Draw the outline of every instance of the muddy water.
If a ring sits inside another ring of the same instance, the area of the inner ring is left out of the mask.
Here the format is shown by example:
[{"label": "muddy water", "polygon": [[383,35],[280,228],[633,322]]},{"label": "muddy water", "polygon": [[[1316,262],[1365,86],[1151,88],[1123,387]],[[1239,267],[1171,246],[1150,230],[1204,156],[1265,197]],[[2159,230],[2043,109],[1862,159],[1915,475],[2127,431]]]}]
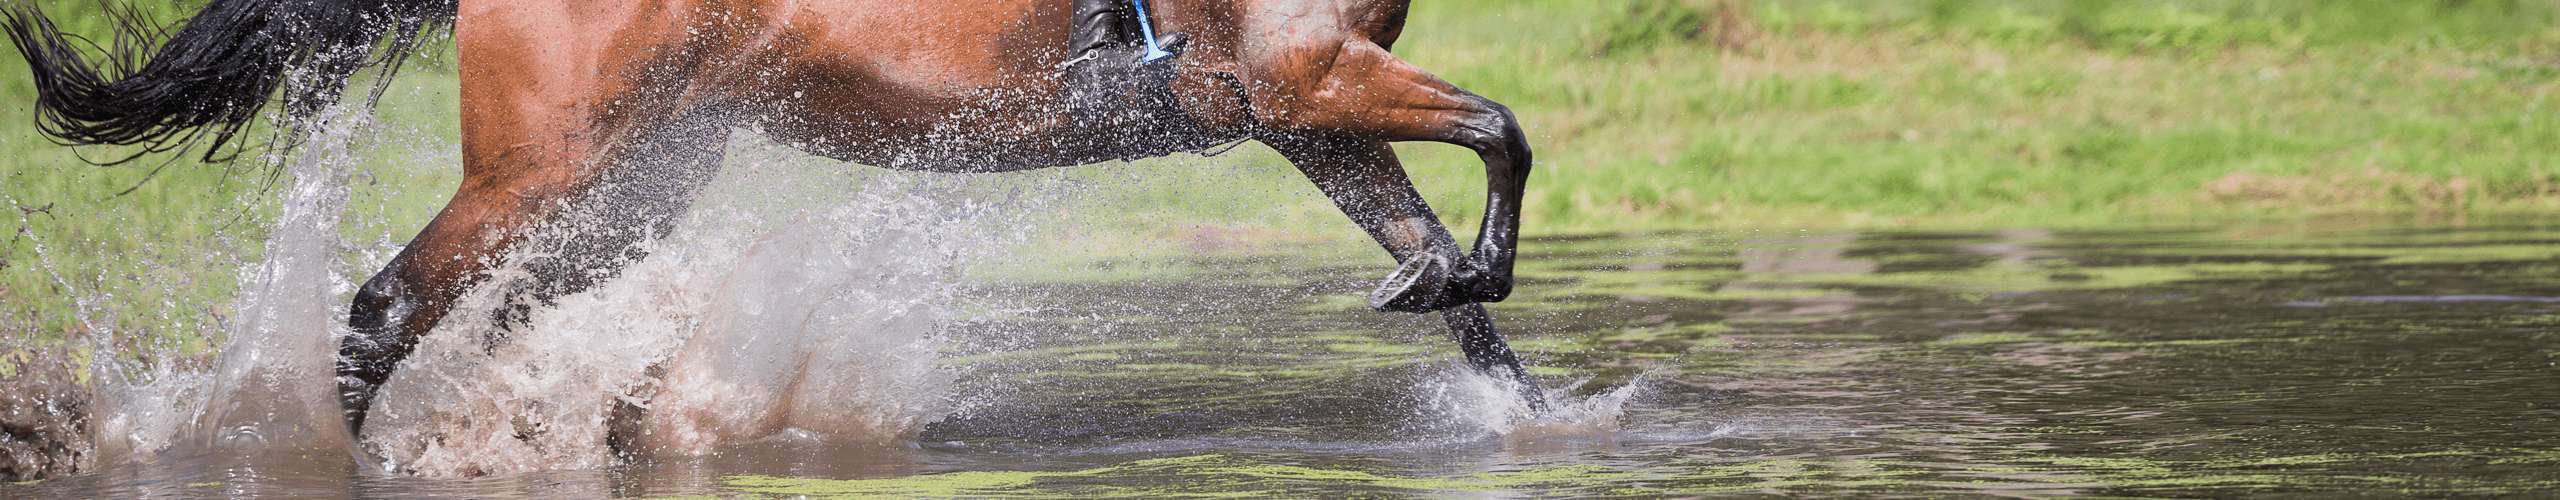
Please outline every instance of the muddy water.
[{"label": "muddy water", "polygon": [[2187,230],[1646,234],[1534,239],[1524,244],[1522,292],[1494,310],[1539,377],[1582,414],[1569,421],[1505,418],[1505,392],[1459,370],[1435,319],[1367,313],[1357,294],[1379,269],[1374,261],[1224,257],[1108,262],[1041,275],[971,279],[961,296],[974,297],[934,336],[948,381],[939,415],[912,438],[892,444],[825,444],[795,430],[694,458],[659,458],[599,469],[436,480],[357,472],[343,460],[177,456],[34,484],[0,485],[0,497],[152,494],[723,496],[1479,495],[1916,493],[2194,495],[2339,492],[2560,495],[2560,240],[2560,228],[2475,222],[2460,228],[2278,226]]}]

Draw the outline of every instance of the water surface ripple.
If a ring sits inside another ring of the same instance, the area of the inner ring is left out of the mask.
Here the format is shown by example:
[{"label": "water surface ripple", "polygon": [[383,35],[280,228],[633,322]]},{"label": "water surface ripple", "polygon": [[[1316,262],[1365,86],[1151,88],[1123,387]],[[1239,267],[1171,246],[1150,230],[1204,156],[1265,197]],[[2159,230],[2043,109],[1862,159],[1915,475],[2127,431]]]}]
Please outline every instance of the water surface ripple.
[{"label": "water surface ripple", "polygon": [[40,483],[0,486],[0,496],[271,493],[402,496],[591,495],[905,496],[1242,494],[1292,496],[1447,494],[1488,496],[1897,493],[2176,495],[2356,492],[2560,496],[2560,339],[2560,227],[2477,225],[2460,228],[1917,232],[1810,234],[1665,233],[1533,239],[1523,244],[1521,292],[1494,311],[1546,384],[1586,398],[1636,385],[1613,430],[1523,436],[1477,415],[1433,319],[1368,313],[1358,297],[1376,263],[1202,256],[1060,278],[980,279],[973,295],[1017,297],[959,322],[945,346],[956,410],[898,449],[848,448],[778,437],[695,459],[668,459],[597,470],[438,480],[174,458]]}]

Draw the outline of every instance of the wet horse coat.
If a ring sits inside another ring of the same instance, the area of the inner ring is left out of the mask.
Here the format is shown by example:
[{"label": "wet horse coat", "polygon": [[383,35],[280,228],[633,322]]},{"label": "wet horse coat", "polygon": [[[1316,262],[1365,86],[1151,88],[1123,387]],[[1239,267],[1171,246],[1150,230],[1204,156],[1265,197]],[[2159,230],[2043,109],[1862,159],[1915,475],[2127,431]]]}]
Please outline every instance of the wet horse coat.
[{"label": "wet horse coat", "polygon": [[[1388,52],[1404,27],[1408,0],[1157,0],[1148,4],[1157,30],[1192,36],[1169,92],[1184,116],[1156,122],[1109,124],[1070,123],[1060,71],[1069,24],[1068,0],[750,0],[560,1],[464,0],[452,5],[462,87],[464,180],[447,207],[356,296],[340,364],[352,422],[359,424],[371,394],[424,334],[448,317],[456,297],[481,283],[519,245],[545,228],[575,221],[580,229],[556,251],[523,264],[539,278],[519,294],[539,301],[586,288],[637,257],[636,243],[664,233],[718,166],[730,131],[748,127],[813,154],[887,168],[944,172],[1000,172],[1172,154],[1234,140],[1259,140],[1281,152],[1402,265],[1371,298],[1378,309],[1411,312],[1443,311],[1471,362],[1480,368],[1526,378],[1480,304],[1507,297],[1530,153],[1516,118],[1503,106],[1449,84]],[[1488,165],[1488,205],[1474,255],[1466,255],[1412,187],[1388,142],[1438,141],[1475,149]],[[11,15],[23,51],[29,41],[26,11]],[[40,82],[57,67],[36,63]],[[219,0],[211,9],[260,0]]]}]

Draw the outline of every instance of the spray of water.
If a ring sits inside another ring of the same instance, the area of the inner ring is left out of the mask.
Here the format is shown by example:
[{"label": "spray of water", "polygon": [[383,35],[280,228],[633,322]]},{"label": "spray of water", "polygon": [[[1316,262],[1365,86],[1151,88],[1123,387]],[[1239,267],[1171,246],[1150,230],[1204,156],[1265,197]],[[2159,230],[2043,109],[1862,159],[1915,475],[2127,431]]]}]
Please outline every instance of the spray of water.
[{"label": "spray of water", "polygon": [[[324,116],[273,192],[277,210],[260,257],[244,263],[237,302],[222,326],[214,356],[205,360],[167,346],[132,354],[129,341],[173,332],[115,332],[111,321],[92,320],[121,306],[112,295],[75,293],[75,311],[98,355],[91,424],[101,463],[150,462],[172,456],[287,456],[303,462],[351,455],[377,469],[432,476],[456,476],[609,465],[626,453],[681,455],[717,452],[728,444],[783,435],[862,445],[896,444],[947,412],[946,375],[936,364],[935,344],[957,291],[957,269],[970,259],[1002,251],[1025,237],[1025,215],[1055,196],[1038,181],[862,172],[750,139],[731,145],[733,159],[673,234],[649,244],[648,256],[590,290],[557,298],[512,325],[487,320],[531,274],[521,265],[505,266],[464,298],[383,389],[363,437],[347,436],[337,404],[332,368],[352,281],[378,268],[387,252],[344,246],[339,235],[349,218],[350,170],[371,125],[358,107]],[[42,244],[34,254],[65,290],[75,290]],[[528,244],[508,262],[530,262],[544,247]],[[572,224],[554,237],[575,238],[579,228]]]},{"label": "spray of water", "polygon": [[[366,108],[342,105],[313,118],[307,149],[287,165],[278,214],[264,247],[264,260],[242,271],[238,304],[212,366],[203,373],[176,361],[176,353],[158,353],[162,359],[136,374],[114,354],[97,355],[92,371],[98,381],[92,431],[103,462],[146,461],[173,450],[230,454],[335,454],[349,445],[330,384],[339,298],[335,267],[339,222],[348,200],[348,168],[357,140],[371,128]],[[116,353],[115,333],[94,327],[91,336],[101,353]]]},{"label": "spray of water", "polygon": [[309,147],[289,164],[290,185],[282,192],[284,206],[265,247],[266,260],[247,276],[237,319],[222,349],[206,409],[195,426],[206,445],[224,450],[344,450],[350,438],[341,424],[334,386],[314,381],[332,381],[339,299],[332,286],[339,221],[349,198],[347,183],[354,137],[368,128],[366,107],[339,106],[316,119]]},{"label": "spray of water", "polygon": [[870,230],[779,235],[749,248],[743,265],[718,287],[707,326],[712,335],[699,335],[675,358],[670,360],[636,440],[639,448],[656,453],[699,454],[711,452],[717,444],[779,434],[792,428],[834,441],[883,446],[908,436],[946,409],[940,396],[950,377],[935,368],[935,349],[928,337],[946,318],[942,306],[951,303],[951,265],[964,249],[915,228],[953,222],[949,214],[913,199],[900,201],[878,200],[870,211],[841,210],[809,222],[816,227],[874,227]]},{"label": "spray of water", "polygon": [[1618,432],[1626,403],[1642,395],[1647,377],[1641,375],[1614,389],[1593,395],[1577,397],[1574,390],[1588,383],[1589,378],[1564,387],[1542,390],[1548,407],[1542,411],[1523,398],[1518,381],[1454,365],[1415,386],[1423,414],[1410,432],[1453,440],[1468,441],[1497,438],[1512,442],[1581,438],[1606,438]]},{"label": "spray of water", "polygon": [[[629,454],[690,455],[719,452],[725,445],[788,434],[841,444],[894,446],[948,412],[947,374],[936,366],[936,340],[956,295],[958,266],[1016,241],[1023,200],[957,177],[869,175],[849,198],[840,193],[772,206],[768,185],[793,182],[749,167],[721,179],[685,223],[617,277],[529,312],[522,325],[450,319],[428,335],[383,388],[360,442],[383,470],[427,476],[462,476],[609,465]],[[456,304],[454,319],[504,306],[508,281],[530,278],[522,265],[510,265]],[[839,166],[814,174],[843,177]]]},{"label": "spray of water", "polygon": [[[352,273],[370,272],[372,265],[343,266],[338,231],[347,209],[351,139],[366,129],[362,115],[332,121],[293,164],[263,259],[244,272],[238,312],[211,367],[161,362],[129,380],[124,369],[104,369],[95,426],[107,460],[144,460],[179,447],[255,453],[361,450],[377,471],[448,477],[610,465],[631,455],[714,454],[731,444],[782,436],[891,447],[954,410],[949,373],[937,367],[935,353],[959,296],[957,269],[1025,240],[1026,219],[1070,190],[1007,179],[871,173],[851,181],[841,164],[771,166],[773,155],[739,154],[670,237],[649,243],[648,255],[592,289],[556,298],[509,324],[483,320],[514,301],[543,245],[525,245],[432,331],[379,394],[363,436],[344,435],[330,371]],[[1615,432],[1624,402],[1640,393],[1641,381],[1584,399],[1553,392],[1549,411],[1532,411],[1509,381],[1454,368],[1417,387],[1426,433],[1460,439],[1595,436]],[[774,196],[773,186],[821,186],[792,196]],[[576,238],[575,224],[546,237]]]}]

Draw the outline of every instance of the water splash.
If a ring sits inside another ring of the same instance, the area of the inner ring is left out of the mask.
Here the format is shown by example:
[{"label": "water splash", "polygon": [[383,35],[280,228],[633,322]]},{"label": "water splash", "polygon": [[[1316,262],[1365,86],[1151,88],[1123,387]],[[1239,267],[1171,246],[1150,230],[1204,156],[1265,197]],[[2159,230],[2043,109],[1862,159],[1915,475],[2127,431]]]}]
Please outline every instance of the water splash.
[{"label": "water splash", "polygon": [[[175,353],[163,353],[141,373],[131,373],[112,355],[101,355],[92,370],[99,378],[93,433],[104,461],[147,461],[170,451],[227,455],[341,455],[351,441],[341,422],[332,379],[342,279],[333,272],[339,243],[338,226],[349,199],[348,178],[358,140],[372,133],[369,109],[342,104],[309,119],[305,148],[286,165],[284,188],[277,192],[281,207],[265,242],[263,260],[242,272],[235,319],[224,328],[219,355],[207,372],[181,365]],[[98,330],[92,334],[105,352],[113,352],[115,334]]]},{"label": "water splash", "polygon": [[655,453],[704,454],[724,443],[782,434],[786,429],[832,442],[886,446],[906,437],[947,410],[941,396],[951,377],[936,369],[935,349],[927,333],[938,331],[950,299],[953,257],[964,249],[937,246],[933,233],[916,229],[950,221],[929,204],[911,200],[884,201],[889,213],[842,211],[812,222],[814,227],[875,227],[869,231],[794,233],[762,241],[747,251],[745,263],[721,285],[707,325],[714,334],[698,336],[667,366],[636,441],[641,448]]},{"label": "water splash", "polygon": [[[731,160],[670,238],[650,245],[650,256],[589,291],[558,298],[502,332],[489,321],[450,321],[429,336],[381,393],[364,437],[347,436],[337,406],[332,363],[352,281],[378,268],[391,251],[346,245],[342,230],[400,232],[349,208],[354,157],[379,135],[361,108],[331,110],[284,172],[279,190],[254,192],[242,205],[277,207],[272,223],[253,215],[248,225],[267,228],[260,257],[240,260],[238,299],[221,326],[170,326],[218,332],[210,358],[170,345],[133,346],[136,339],[189,336],[155,326],[127,332],[108,317],[124,307],[117,294],[79,292],[71,279],[86,271],[54,266],[43,241],[34,241],[41,268],[76,299],[74,311],[98,355],[90,420],[99,463],[151,463],[221,457],[277,457],[309,465],[380,458],[367,466],[422,475],[449,476],[599,467],[619,462],[615,448],[664,455],[718,453],[726,445],[781,435],[834,444],[894,446],[953,407],[934,349],[956,299],[959,266],[1025,239],[1037,207],[1061,197],[1053,179],[988,179],[865,171],[745,137],[730,146]],[[518,264],[500,269],[456,306],[455,320],[500,307],[529,272]],[[219,239],[258,234],[254,226],[223,229]],[[267,462],[218,459],[241,471]],[[153,262],[182,268],[207,262]],[[423,147],[450,151],[449,141]]]},{"label": "water splash", "polygon": [[[385,470],[428,476],[464,476],[610,465],[622,459],[617,452],[657,455],[714,454],[728,445],[788,434],[838,444],[895,446],[947,412],[947,374],[937,367],[935,344],[958,290],[957,268],[969,259],[1001,250],[1021,234],[1011,232],[1022,198],[980,195],[968,179],[876,174],[847,186],[855,195],[832,194],[777,204],[768,186],[794,182],[748,168],[723,178],[677,231],[617,277],[529,312],[523,324],[501,331],[490,321],[447,321],[428,335],[383,388],[360,442]],[[528,279],[523,265],[510,265],[456,304],[454,319],[504,306],[507,281]],[[844,185],[844,172],[833,168],[820,173],[838,180],[809,179],[817,185]]]},{"label": "water splash", "polygon": [[1465,441],[1499,438],[1509,442],[1611,437],[1619,432],[1625,404],[1643,394],[1648,377],[1640,374],[1616,389],[1584,397],[1573,396],[1574,391],[1589,382],[1588,378],[1558,389],[1540,389],[1548,407],[1541,411],[1523,397],[1519,381],[1453,365],[1416,386],[1423,413],[1412,432]]},{"label": "water splash", "polygon": [[289,165],[290,184],[282,193],[283,207],[265,246],[265,259],[243,285],[238,319],[221,350],[205,412],[196,427],[209,447],[257,451],[345,449],[351,441],[343,425],[333,380],[340,301],[333,289],[335,254],[339,241],[338,224],[347,205],[350,155],[356,136],[369,130],[367,107],[341,105],[315,118],[307,147]]}]

